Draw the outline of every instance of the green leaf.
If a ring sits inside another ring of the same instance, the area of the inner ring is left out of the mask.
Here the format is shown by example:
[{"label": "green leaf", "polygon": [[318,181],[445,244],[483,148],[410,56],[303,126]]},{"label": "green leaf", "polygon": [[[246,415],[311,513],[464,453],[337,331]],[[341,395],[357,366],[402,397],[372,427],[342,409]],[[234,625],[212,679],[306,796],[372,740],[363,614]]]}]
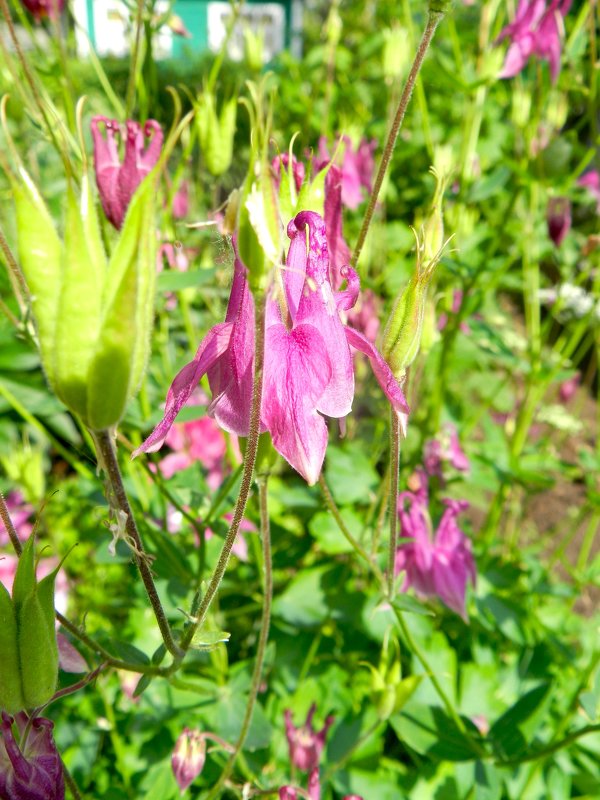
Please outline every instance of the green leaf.
[{"label": "green leaf", "polygon": [[325,592],[322,585],[324,575],[330,570],[327,566],[302,571],[292,580],[284,591],[275,601],[273,605],[273,613],[293,625],[308,627],[320,624],[329,614]]},{"label": "green leaf", "polygon": [[410,596],[405,594],[398,594],[392,602],[392,606],[402,612],[414,613],[423,616],[436,616],[433,612],[422,603]]},{"label": "green leaf", "polygon": [[488,737],[491,742],[498,757],[504,759],[512,759],[525,754],[528,749],[528,741],[535,728],[539,713],[544,711],[546,703],[550,700],[550,684],[544,683],[532,689],[521,698],[493,724],[489,732]]},{"label": "green leaf", "polygon": [[194,649],[209,652],[215,649],[219,644],[228,643],[231,636],[230,632],[207,630],[201,627],[194,635],[192,639],[191,646]]},{"label": "green leaf", "polygon": [[[390,721],[399,739],[420,754],[426,755],[435,760],[464,761],[474,759],[477,753],[470,739],[461,732],[452,719],[439,706],[428,706],[415,703],[411,703],[405,709],[391,717]],[[474,725],[467,719],[463,719],[468,730],[478,737],[478,732]]]},{"label": "green leaf", "polygon": [[[309,524],[309,531],[319,543],[319,549],[324,553],[333,555],[343,553],[353,552],[354,549],[341,532],[338,525],[329,512],[318,512],[311,520]],[[360,539],[362,527],[362,521],[360,517],[349,509],[342,509],[341,514],[346,526],[356,539]]]},{"label": "green leaf", "polygon": [[500,800],[502,793],[502,782],[498,770],[491,764],[478,761],[475,764],[474,774],[475,780],[475,800]]},{"label": "green leaf", "polygon": [[361,447],[358,443],[347,443],[343,448],[332,445],[328,446],[326,465],[328,481],[335,499],[339,505],[346,505],[357,502],[369,503],[372,491],[378,484],[380,479]]}]

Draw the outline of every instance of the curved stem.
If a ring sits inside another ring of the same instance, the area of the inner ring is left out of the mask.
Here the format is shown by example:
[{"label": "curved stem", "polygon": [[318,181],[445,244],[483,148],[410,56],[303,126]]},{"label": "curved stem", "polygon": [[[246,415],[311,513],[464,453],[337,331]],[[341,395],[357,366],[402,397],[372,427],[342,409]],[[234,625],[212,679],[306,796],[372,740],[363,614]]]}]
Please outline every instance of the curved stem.
[{"label": "curved stem", "polygon": [[326,504],[330,512],[334,518],[341,532],[354,549],[367,563],[373,572],[383,585],[384,581],[384,576],[379,567],[349,530],[346,525],[322,473],[319,477],[319,484]]},{"label": "curved stem", "polygon": [[[188,649],[196,632],[203,624],[226,570],[233,545],[243,518],[251,486],[258,445],[260,430],[260,412],[262,400],[263,367],[264,361],[265,298],[263,294],[255,296],[255,355],[253,392],[249,430],[239,495],[234,509],[232,521],[214,572],[206,591],[199,605],[195,620],[184,632],[181,645],[184,651]],[[173,665],[173,669],[178,668],[177,658]]]},{"label": "curved stem", "polygon": [[389,475],[390,479],[389,492],[390,527],[387,575],[387,589],[388,597],[392,599],[394,587],[394,573],[398,526],[397,501],[399,480],[400,458],[400,428],[397,414],[393,408],[390,408],[390,450]]},{"label": "curved stem", "polygon": [[218,781],[209,794],[207,800],[216,797],[221,787],[229,777],[236,760],[244,745],[250,726],[262,677],[265,656],[269,633],[273,587],[270,529],[268,511],[268,476],[260,476],[258,480],[260,515],[260,531],[262,546],[264,576],[263,581],[264,600],[259,639],[249,695],[239,737]]},{"label": "curved stem", "polygon": [[170,626],[160,600],[154,581],[150,567],[150,560],[144,548],[129,502],[123,482],[111,431],[91,431],[101,465],[106,472],[109,484],[117,509],[125,515],[125,530],[129,540],[130,547],[155,615],[166,648],[176,657],[183,654],[174,640]]},{"label": "curved stem", "polygon": [[429,11],[428,20],[412,66],[408,76],[390,129],[367,208],[351,261],[351,266],[355,268],[364,245],[385,175],[391,159],[399,132],[422,64],[437,27],[444,15],[441,11]]}]

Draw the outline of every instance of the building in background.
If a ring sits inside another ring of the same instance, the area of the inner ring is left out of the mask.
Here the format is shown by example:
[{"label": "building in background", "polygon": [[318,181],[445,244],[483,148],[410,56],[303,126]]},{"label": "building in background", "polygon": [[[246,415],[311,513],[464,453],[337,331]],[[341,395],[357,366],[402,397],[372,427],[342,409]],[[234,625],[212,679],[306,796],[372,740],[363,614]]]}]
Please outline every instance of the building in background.
[{"label": "building in background", "polygon": [[[270,61],[286,47],[296,56],[301,56],[302,38],[302,0],[284,0],[265,2],[245,1],[228,46],[228,55],[233,60],[241,60],[244,54],[245,40],[249,33],[260,38],[264,64]],[[179,58],[209,50],[217,53],[223,43],[232,13],[232,4],[226,1],[214,2],[208,0],[175,0],[171,11],[180,19],[189,35],[181,36],[165,25],[159,32],[154,42],[154,53],[157,58]],[[100,56],[126,56],[129,52],[132,34],[130,12],[122,0],[72,0],[72,10],[75,18],[78,52],[86,56],[91,45]],[[155,3],[156,14],[166,13],[170,3],[159,0]]]}]

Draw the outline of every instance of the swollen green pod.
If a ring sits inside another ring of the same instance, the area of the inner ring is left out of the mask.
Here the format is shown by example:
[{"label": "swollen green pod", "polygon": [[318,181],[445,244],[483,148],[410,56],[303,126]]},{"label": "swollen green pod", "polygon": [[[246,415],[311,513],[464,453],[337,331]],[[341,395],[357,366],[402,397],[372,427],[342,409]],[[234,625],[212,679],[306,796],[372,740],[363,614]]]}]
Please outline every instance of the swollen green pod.
[{"label": "swollen green pod", "polygon": [[25,708],[26,704],[23,699],[19,662],[17,625],[14,607],[7,589],[0,582],[0,710],[13,714]]},{"label": "swollen green pod", "polygon": [[49,614],[42,604],[37,588],[23,602],[18,613],[18,637],[19,657],[23,695],[26,707],[35,707],[43,705],[50,700],[54,693],[58,677],[58,648],[53,624],[49,630]]}]

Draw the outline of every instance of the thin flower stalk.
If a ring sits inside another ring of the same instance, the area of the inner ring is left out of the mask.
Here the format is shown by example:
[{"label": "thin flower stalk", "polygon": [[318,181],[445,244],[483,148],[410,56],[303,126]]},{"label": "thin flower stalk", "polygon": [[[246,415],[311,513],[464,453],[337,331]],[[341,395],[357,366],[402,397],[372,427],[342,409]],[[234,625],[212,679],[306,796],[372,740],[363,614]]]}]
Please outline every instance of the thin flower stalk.
[{"label": "thin flower stalk", "polygon": [[260,517],[260,532],[262,545],[263,575],[263,592],[264,596],[259,638],[248,700],[239,736],[234,748],[223,770],[219,779],[206,799],[211,800],[217,796],[220,789],[228,778],[243,747],[250,727],[263,672],[264,662],[269,633],[273,590],[273,580],[270,529],[268,509],[268,476],[259,475],[258,480]]},{"label": "thin flower stalk", "polygon": [[373,188],[351,261],[351,267],[356,268],[372,219],[383,181],[393,154],[398,135],[404,119],[420,69],[437,28],[444,15],[442,11],[430,11],[425,29],[402,93],[384,148],[380,164],[375,179]]},{"label": "thin flower stalk", "polygon": [[397,506],[400,465],[400,426],[397,414],[391,408],[390,417],[390,450],[389,471],[390,485],[389,496],[390,524],[387,573],[387,593],[390,601],[393,597],[394,587],[394,568],[396,555],[398,524]]},{"label": "thin flower stalk", "polygon": [[[249,431],[239,494],[235,506],[231,524],[224,543],[214,572],[192,622],[183,636],[181,645],[184,651],[188,649],[196,632],[203,623],[225,573],[237,534],[244,515],[253,477],[260,431],[260,413],[263,389],[265,319],[265,295],[257,295],[255,299],[255,338],[254,371]],[[173,666],[177,666],[177,659]]]},{"label": "thin flower stalk", "polygon": [[99,458],[106,472],[110,488],[116,502],[117,509],[125,515],[125,527],[126,533],[130,540],[133,556],[139,571],[156,618],[166,648],[176,657],[181,655],[181,650],[175,641],[167,618],[163,608],[157,591],[149,564],[149,559],[142,542],[129,502],[123,481],[111,433],[110,431],[100,431],[92,433]]}]

